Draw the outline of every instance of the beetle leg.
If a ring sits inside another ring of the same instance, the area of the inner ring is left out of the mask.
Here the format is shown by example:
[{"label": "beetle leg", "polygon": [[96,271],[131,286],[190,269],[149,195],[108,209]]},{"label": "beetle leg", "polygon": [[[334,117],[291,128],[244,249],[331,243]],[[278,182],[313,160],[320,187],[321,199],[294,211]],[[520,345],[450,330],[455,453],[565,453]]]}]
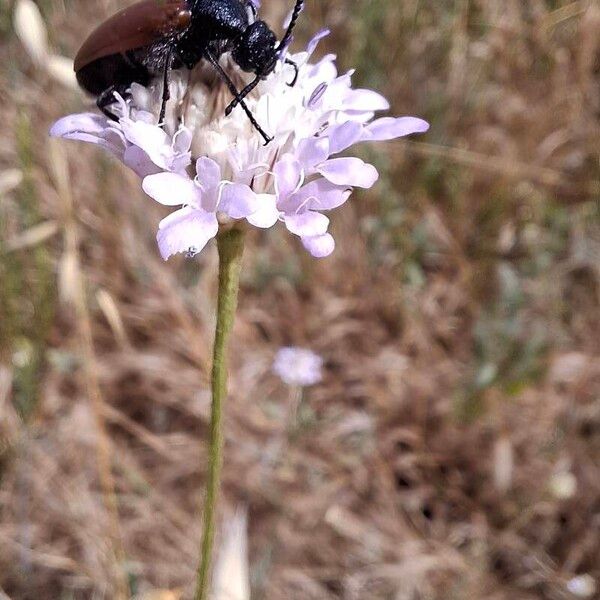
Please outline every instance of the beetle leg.
[{"label": "beetle leg", "polygon": [[294,77],[291,83],[288,84],[289,87],[293,87],[296,85],[299,75],[299,68],[297,64],[292,60],[288,58],[285,59],[285,64],[291,65],[294,69],[295,73]]},{"label": "beetle leg", "polygon": [[229,104],[225,111],[225,115],[228,116],[232,111],[239,103],[242,100],[250,93],[251,93],[261,80],[261,76],[257,76],[254,80],[238,93],[234,100]]},{"label": "beetle leg", "polygon": [[258,131],[265,141],[265,145],[269,144],[272,140],[266,133],[259,124],[248,107],[233,83],[227,74],[220,65],[216,57],[208,50],[206,50],[206,57],[215,69],[220,77],[244,111],[248,117],[254,128]]},{"label": "beetle leg", "polygon": [[97,98],[96,104],[100,111],[108,118],[114,121],[118,121],[119,117],[112,112],[109,108],[116,100],[114,95],[116,91],[126,98],[126,90],[121,87],[123,86],[113,85],[102,92]]},{"label": "beetle leg", "polygon": [[170,98],[170,75],[172,63],[173,55],[171,51],[169,51],[166,56],[164,68],[163,82],[162,103],[158,122],[159,126],[163,126],[166,113],[166,107],[167,103]]}]

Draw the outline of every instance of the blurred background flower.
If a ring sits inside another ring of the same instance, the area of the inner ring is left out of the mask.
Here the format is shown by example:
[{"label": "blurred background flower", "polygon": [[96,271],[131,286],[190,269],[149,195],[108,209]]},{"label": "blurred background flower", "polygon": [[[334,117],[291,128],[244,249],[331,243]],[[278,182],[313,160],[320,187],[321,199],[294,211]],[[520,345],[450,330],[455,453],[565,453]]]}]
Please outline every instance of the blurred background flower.
[{"label": "blurred background flower", "polygon": [[322,381],[322,371],[323,361],[321,357],[308,349],[296,347],[284,347],[279,350],[276,355],[273,364],[273,370],[287,385],[294,386],[305,387],[314,385]]}]

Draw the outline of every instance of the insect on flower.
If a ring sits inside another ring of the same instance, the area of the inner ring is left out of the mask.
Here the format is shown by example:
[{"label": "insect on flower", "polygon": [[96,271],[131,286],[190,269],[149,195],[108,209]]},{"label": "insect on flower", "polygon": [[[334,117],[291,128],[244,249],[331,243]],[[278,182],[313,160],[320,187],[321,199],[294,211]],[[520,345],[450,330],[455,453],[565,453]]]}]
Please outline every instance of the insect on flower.
[{"label": "insect on flower", "polygon": [[[346,203],[354,188],[371,189],[379,175],[374,166],[347,154],[356,144],[381,142],[427,131],[430,125],[421,118],[377,116],[391,107],[386,99],[375,91],[352,86],[353,70],[339,74],[333,54],[327,54],[313,64],[310,60],[319,42],[330,33],[325,29],[317,33],[303,51],[289,55],[289,62],[277,60],[273,71],[248,94],[244,102],[258,122],[265,124],[274,140],[266,146],[243,111],[225,109],[231,104],[228,86],[218,76],[209,61],[201,60],[191,73],[185,67],[170,73],[170,97],[162,123],[156,124],[156,115],[164,106],[163,80],[159,74],[146,87],[134,81],[124,94],[114,93],[113,117],[89,113],[69,115],[56,122],[49,132],[55,137],[88,142],[107,150],[141,177],[143,190],[158,203],[177,209],[160,222],[156,239],[164,260],[178,253],[195,256],[224,228],[252,226],[266,230],[281,222],[292,235],[299,237],[305,249],[315,258],[324,258],[334,252],[335,242],[329,231],[329,213]],[[254,84],[236,61],[235,51],[226,53],[220,60],[229,77],[245,92]]]},{"label": "insect on flower", "polygon": [[[163,86],[159,123],[163,122],[169,97],[169,82],[171,70],[186,67],[191,70],[202,60],[208,61],[232,94],[233,100],[225,110],[226,116],[239,104],[267,144],[272,140],[262,128],[246,104],[245,99],[261,81],[273,72],[279,59],[295,67],[296,74],[290,85],[294,86],[299,71],[294,62],[283,57],[292,38],[292,34],[305,0],[297,0],[285,35],[280,42],[264,21],[257,19],[257,0],[142,0],[118,12],[96,28],[83,44],[75,59],[75,70],[78,81],[82,88],[96,96],[99,109],[110,119],[119,119],[108,107],[115,102],[115,92],[127,99],[133,82],[146,87],[156,76],[163,76]],[[233,60],[245,72],[254,73],[256,77],[240,91],[219,63],[220,56],[230,51]]]}]

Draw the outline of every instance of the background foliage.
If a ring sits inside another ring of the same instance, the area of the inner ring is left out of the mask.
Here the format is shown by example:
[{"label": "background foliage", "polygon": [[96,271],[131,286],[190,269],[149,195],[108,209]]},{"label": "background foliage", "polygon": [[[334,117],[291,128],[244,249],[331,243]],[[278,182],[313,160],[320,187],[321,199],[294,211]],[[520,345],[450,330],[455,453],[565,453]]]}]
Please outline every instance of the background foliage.
[{"label": "background foliage", "polygon": [[[309,0],[296,45],[325,24],[334,31],[320,51],[336,51],[344,69],[356,68],[355,81],[391,97],[394,114],[419,114],[433,123],[428,136],[363,151],[384,176],[373,192],[358,194],[334,219],[338,249],[332,258],[315,263],[279,231],[253,236],[246,256],[228,409],[224,517],[238,504],[248,505],[252,598],[279,599],[569,599],[567,582],[578,573],[600,578],[600,160],[600,8],[594,0]],[[197,551],[209,397],[207,383],[214,311],[216,259],[214,247],[193,261],[160,262],[153,237],[162,210],[142,195],[136,179],[91,147],[48,141],[47,128],[58,116],[81,109],[88,100],[56,82],[43,66],[35,66],[12,31],[12,4],[0,0],[0,345],[0,592],[19,600],[113,598],[114,572],[111,533],[98,479],[99,445],[93,410],[99,406],[110,435],[124,547],[132,592],[141,596],[159,588],[171,590],[172,598],[189,597]],[[71,57],[91,27],[118,7],[117,1],[39,0],[54,50]],[[284,344],[307,345],[326,358],[326,382],[306,392],[295,419],[292,395],[269,372],[274,351]],[[280,22],[289,6],[279,0],[263,0],[263,10],[271,24]],[[100,390],[104,402],[90,403]]]}]

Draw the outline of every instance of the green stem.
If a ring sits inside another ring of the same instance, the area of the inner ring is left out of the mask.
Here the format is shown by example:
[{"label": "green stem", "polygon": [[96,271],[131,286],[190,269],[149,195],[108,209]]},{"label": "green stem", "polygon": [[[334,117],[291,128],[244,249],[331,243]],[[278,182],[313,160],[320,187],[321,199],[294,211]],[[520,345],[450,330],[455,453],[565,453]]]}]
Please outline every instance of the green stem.
[{"label": "green stem", "polygon": [[201,552],[201,561],[199,565],[195,600],[207,600],[209,591],[211,563],[215,531],[215,515],[219,492],[223,447],[222,416],[222,406],[227,394],[227,344],[235,316],[244,243],[244,232],[238,229],[231,229],[218,235],[219,267],[219,278],[217,320],[213,356],[212,379],[212,401],[210,431],[209,463],[207,479],[206,498],[204,508],[204,527]]}]

